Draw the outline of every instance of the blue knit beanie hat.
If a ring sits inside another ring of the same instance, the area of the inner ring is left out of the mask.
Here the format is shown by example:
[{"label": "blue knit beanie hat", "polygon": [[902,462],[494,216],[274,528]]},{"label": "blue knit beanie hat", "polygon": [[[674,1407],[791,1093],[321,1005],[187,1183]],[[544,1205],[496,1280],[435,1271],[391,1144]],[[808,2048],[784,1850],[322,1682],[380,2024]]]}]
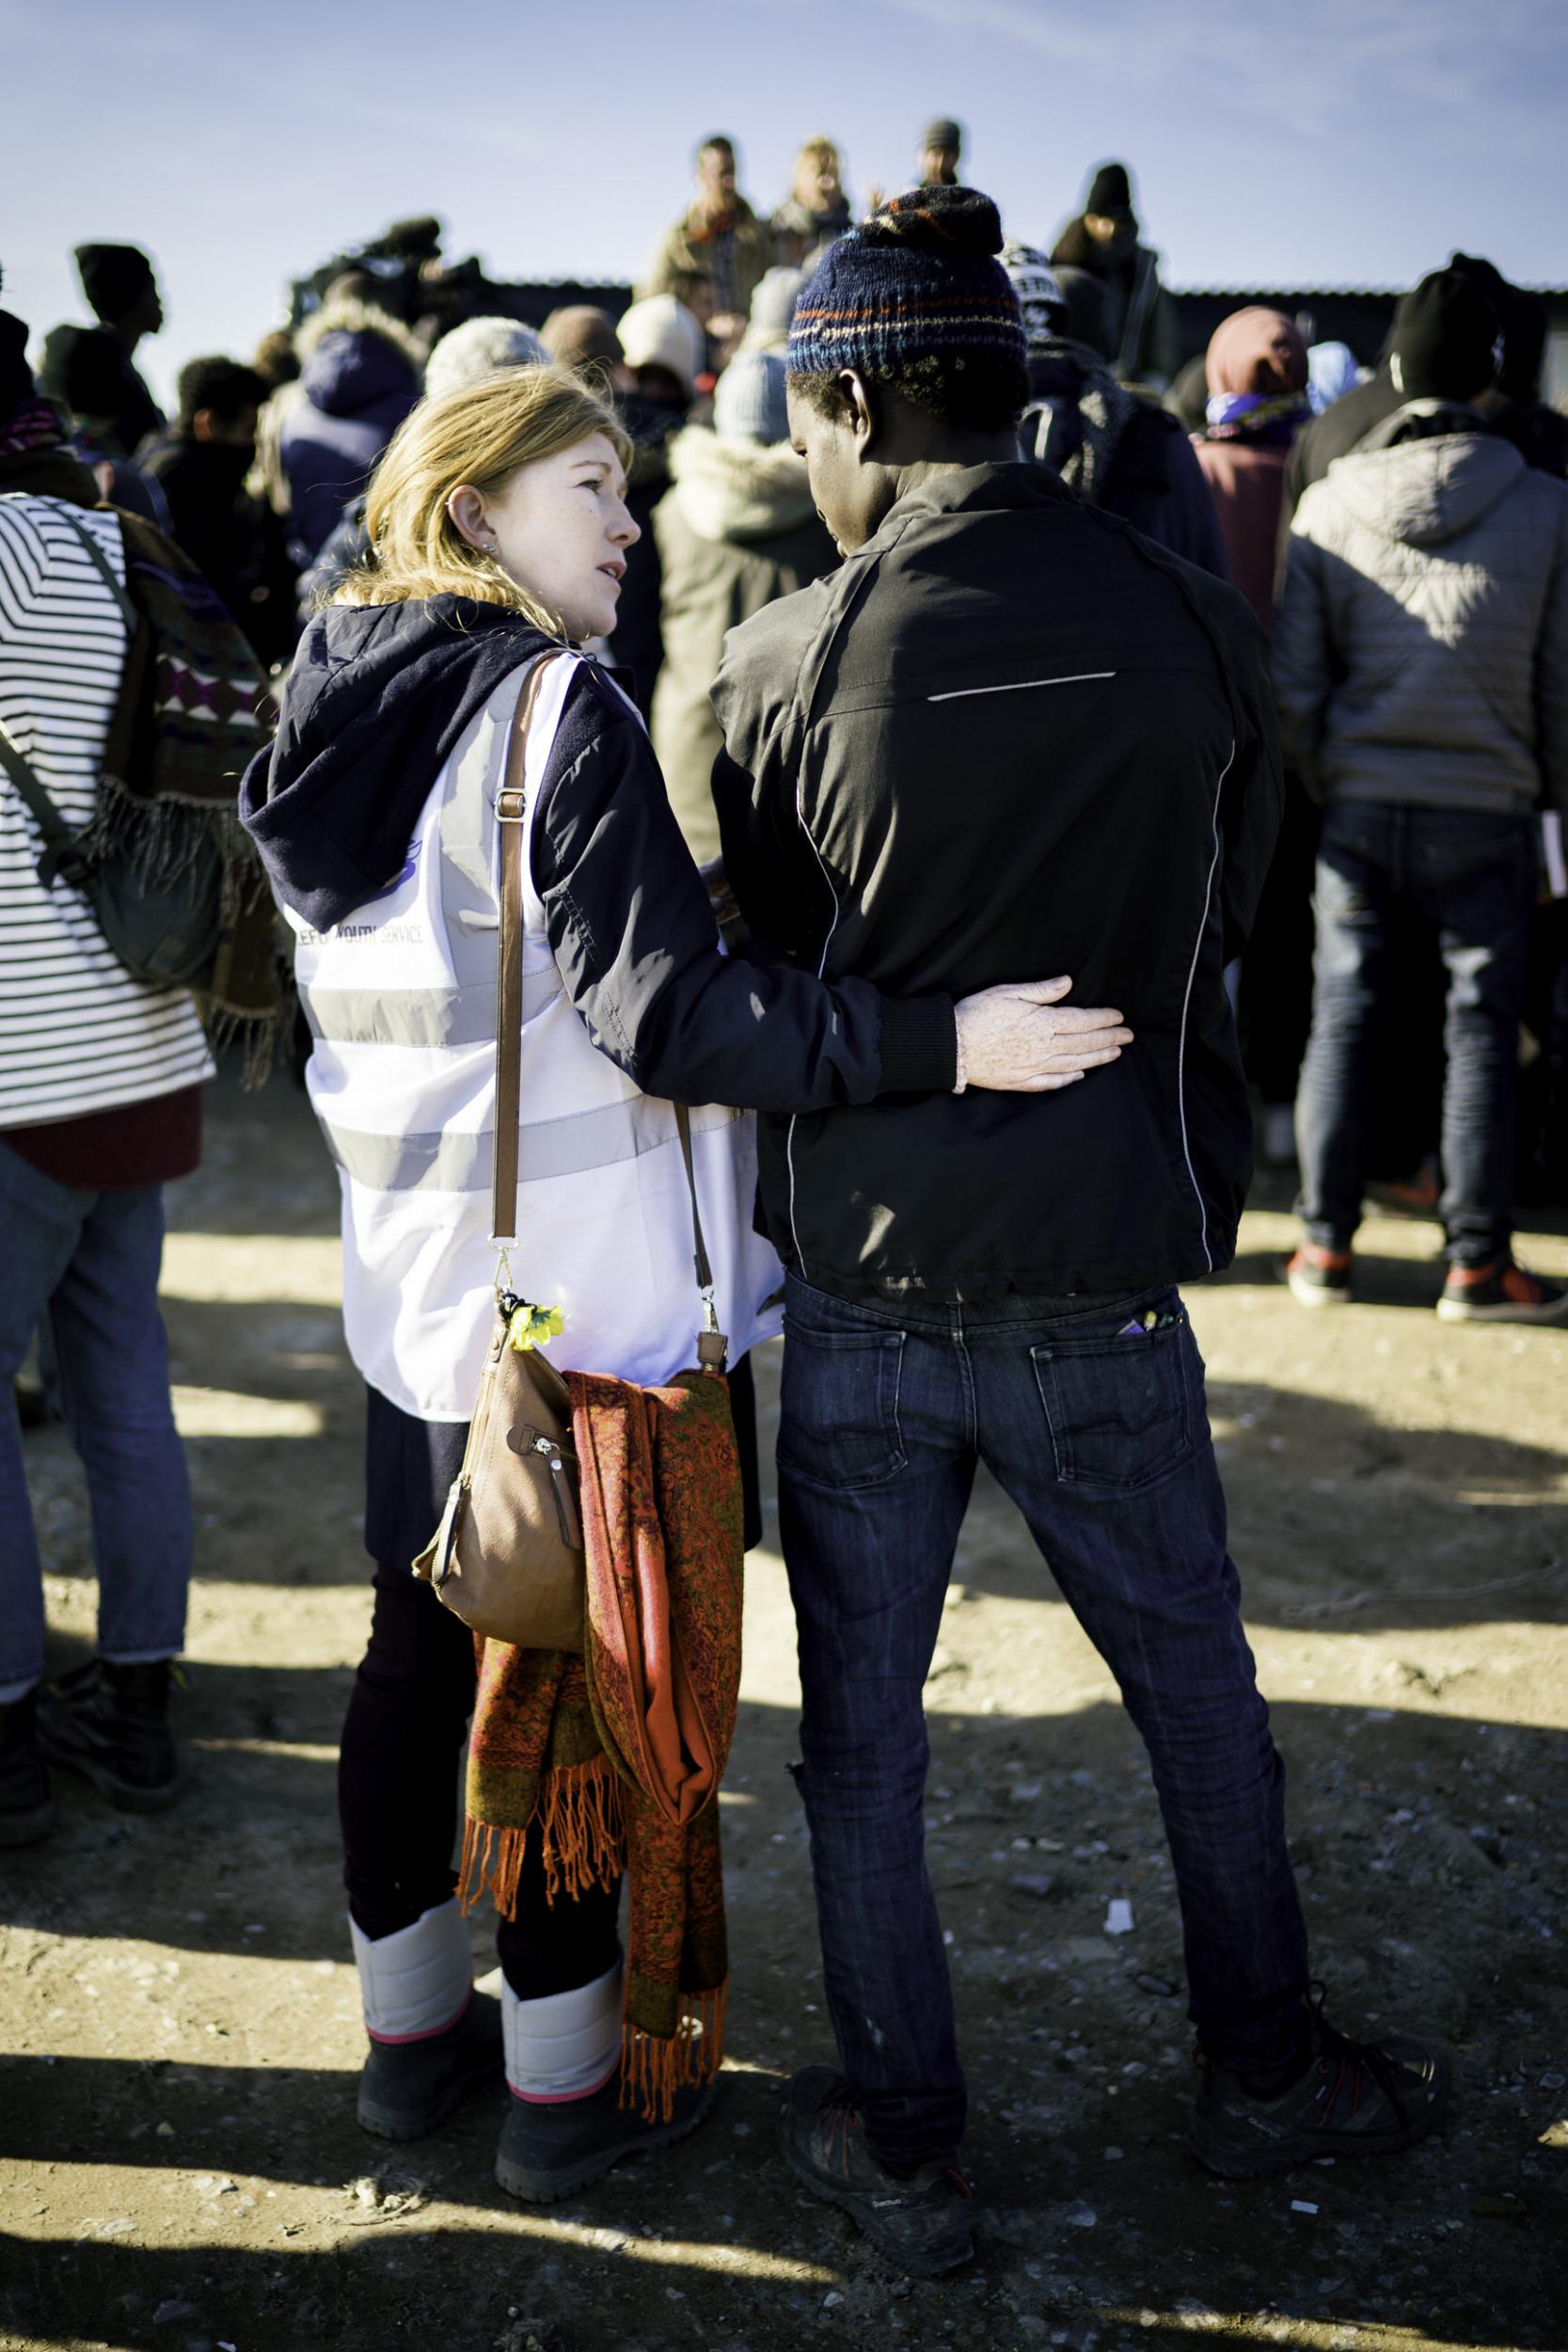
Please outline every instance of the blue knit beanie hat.
[{"label": "blue knit beanie hat", "polygon": [[890,200],[862,225],[835,242],[799,296],[789,339],[787,363],[792,373],[831,374],[845,367],[871,371],[933,357],[963,356],[1025,365],[1026,347],[1019,302],[998,256],[1004,244],[999,215],[993,201],[976,190],[957,186],[926,186]]}]

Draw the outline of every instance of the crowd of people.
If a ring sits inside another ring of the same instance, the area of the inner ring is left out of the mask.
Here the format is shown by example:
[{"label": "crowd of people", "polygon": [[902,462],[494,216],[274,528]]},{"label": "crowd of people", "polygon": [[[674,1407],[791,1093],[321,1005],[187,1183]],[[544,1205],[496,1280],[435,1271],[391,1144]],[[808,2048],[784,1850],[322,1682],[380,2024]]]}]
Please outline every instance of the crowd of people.
[{"label": "crowd of people", "polygon": [[[352,1939],[370,2039],[357,2111],[369,2131],[412,2138],[503,2074],[502,2185],[546,2202],[696,2127],[713,2096],[727,1979],[713,1798],[734,1717],[740,1549],[759,1524],[749,1350],[784,1327],[780,1515],[805,1692],[800,1767],[838,2069],[806,2068],[780,2104],[784,2159],[911,2272],[937,2276],[972,2250],[963,2075],[922,1835],[925,1678],[975,1465],[1001,1479],[1116,1677],[1148,1748],[1175,1864],[1202,2080],[1190,2143],[1227,2176],[1410,2144],[1444,2112],[1443,2054],[1409,2034],[1352,2041],[1322,2014],[1284,1835],[1281,1769],[1243,1636],[1196,1351],[1179,1287],[1229,1263],[1254,1156],[1299,1165],[1301,1241],[1279,1271],[1305,1307],[1349,1306],[1368,1184],[1441,1220],[1445,1320],[1568,1325],[1568,1289],[1514,1260],[1519,1181],[1562,1187],[1568,980],[1560,825],[1568,809],[1568,424],[1540,400],[1544,312],[1484,262],[1458,253],[1408,292],[1367,366],[1268,307],[1241,308],[1189,358],[1123,164],[1102,163],[1052,245],[1028,244],[962,176],[961,127],[930,123],[911,186],[853,216],[835,144],[810,139],[771,217],[744,199],[733,140],[703,141],[692,196],[623,312],[573,302],[528,325],[417,221],[299,284],[293,327],[182,368],[170,422],[135,365],[164,316],[153,265],[129,245],[78,249],[93,325],[0,336],[0,1843],[48,1836],[54,1765],[145,1811],[179,1793],[168,1697],[193,1552],[157,1295],[163,1187],[197,1164],[202,1089],[230,1025],[261,1057],[293,1016],[274,951],[287,938],[312,1099],[342,1183],[345,1332],[368,1392],[367,1519],[374,1614],[342,1738],[340,1791]],[[567,1378],[586,1568],[581,1656],[473,1637],[409,1566],[467,1507],[474,1391],[503,1344],[546,1346]],[[87,1473],[102,1613],[96,1656],[45,1687],[41,1576],[13,1386],[37,1338]],[[488,1887],[500,1909],[501,2002],[475,1995],[459,1901]],[[515,1137],[498,1120],[497,961],[523,1056]],[[694,1207],[705,1336],[729,1335],[721,1444],[690,1275]],[[680,1668],[633,1738],[627,1701],[670,1642]],[[608,1597],[636,1581],[663,1617],[644,1654]],[[472,1719],[463,1864],[453,1868],[457,1769]],[[498,1170],[510,1151],[522,1207],[508,1230]]]}]

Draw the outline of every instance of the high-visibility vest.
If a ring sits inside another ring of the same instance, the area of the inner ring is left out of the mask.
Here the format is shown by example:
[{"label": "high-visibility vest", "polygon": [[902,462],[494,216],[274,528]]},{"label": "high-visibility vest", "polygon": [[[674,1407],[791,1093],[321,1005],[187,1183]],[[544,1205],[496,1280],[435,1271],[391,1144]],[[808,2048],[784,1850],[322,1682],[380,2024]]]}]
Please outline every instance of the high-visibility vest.
[{"label": "high-visibility vest", "polygon": [[[306,1083],[340,1171],[342,1200],[344,1326],[350,1355],[366,1380],[404,1410],[429,1422],[467,1420],[495,1317],[496,1254],[490,1239],[499,892],[497,796],[504,778],[509,733],[525,669],[498,687],[436,778],[397,879],[330,930],[319,932],[292,913],[298,987],[314,1039]],[[525,783],[521,1090],[517,1239],[510,1254],[512,1289],[536,1304],[561,1306],[565,1327],[547,1351],[557,1364],[658,1385],[693,1363],[700,1308],[693,1269],[690,1207],[672,1104],[645,1095],[597,1048],[563,992],[531,874],[531,834],[540,791],[577,662],[564,657],[546,675],[530,729]],[[691,1109],[693,1152],[721,1327],[731,1335],[732,1360],[779,1327],[779,1261],[751,1225],[757,1176],[752,1114],[711,1104]]]}]

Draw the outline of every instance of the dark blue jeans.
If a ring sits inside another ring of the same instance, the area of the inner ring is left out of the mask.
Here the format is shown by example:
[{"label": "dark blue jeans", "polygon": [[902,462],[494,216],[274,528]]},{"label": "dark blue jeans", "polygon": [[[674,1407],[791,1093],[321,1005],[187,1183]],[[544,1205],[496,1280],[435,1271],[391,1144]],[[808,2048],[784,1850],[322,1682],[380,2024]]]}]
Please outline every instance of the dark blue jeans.
[{"label": "dark blue jeans", "polygon": [[[1225,1502],[1209,1438],[1202,1362],[1177,1292],[1080,1304],[1011,1297],[971,1307],[846,1303],[790,1277],[778,1458],[783,1540],[798,1622],[803,1697],[801,1788],[810,1825],[826,1989],[842,2059],[881,2158],[903,2167],[952,2153],[963,2134],[966,2104],[942,1937],[924,1855],[923,1799],[928,1752],[922,1696],[975,1467],[982,1459],[1021,1509],[1065,1597],[1112,1672],[1148,1750],[1176,1870],[1193,2016],[1202,2045],[1222,2063],[1266,2070],[1292,2054],[1307,1972],[1305,1931],[1285,1840],[1282,1767],[1240,1621],[1238,1576],[1227,1551]],[[1122,1327],[1151,1309],[1157,1327],[1126,1337]]]},{"label": "dark blue jeans", "polygon": [[12,1380],[47,1310],[55,1347],[65,1411],[88,1483],[93,1560],[99,1585],[99,1653],[124,1663],[172,1656],[182,1647],[192,1557],[192,1522],[186,1463],[172,1412],[166,1338],[157,1298],[164,1230],[162,1188],[101,1193],[67,1186],[41,1173],[0,1142],[0,1700],[13,1698],[41,1678],[44,1644],[42,1572],[28,1498]]},{"label": "dark blue jeans", "polygon": [[1402,901],[1435,928],[1448,975],[1442,1146],[1445,1188],[1440,1205],[1451,1262],[1480,1266],[1506,1254],[1512,1238],[1518,1091],[1518,1031],[1526,996],[1529,928],[1537,883],[1536,829],[1529,818],[1345,801],[1327,811],[1317,866],[1315,989],[1311,1032],[1296,1099],[1301,1216],[1308,1241],[1325,1249],[1349,1250],[1359,1223],[1371,1123],[1375,1056],[1391,985],[1391,930]]}]

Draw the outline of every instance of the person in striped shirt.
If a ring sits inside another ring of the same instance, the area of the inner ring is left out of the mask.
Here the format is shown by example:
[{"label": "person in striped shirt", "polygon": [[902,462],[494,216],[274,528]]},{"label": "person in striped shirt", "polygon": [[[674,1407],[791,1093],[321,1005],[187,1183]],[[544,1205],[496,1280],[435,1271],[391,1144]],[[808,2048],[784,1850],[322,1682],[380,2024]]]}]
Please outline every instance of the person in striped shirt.
[{"label": "person in striped shirt", "polygon": [[[192,1548],[189,1482],[170,1403],[166,1344],[157,1304],[165,1184],[194,1170],[199,1157],[201,1088],[214,1069],[190,994],[135,980],[110,951],[84,895],[63,881],[40,881],[39,828],[8,774],[0,771],[0,1846],[35,1840],[53,1825],[48,1758],[81,1771],[114,1803],[132,1811],[156,1809],[175,1797],[179,1773],[166,1714],[171,1661],[182,1645]],[[24,358],[25,327],[0,313],[0,727],[74,831],[92,819],[104,745],[128,649],[126,614],[93,553],[124,583],[121,523],[71,457],[59,413],[37,396]],[[67,1417],[87,1473],[99,1597],[97,1654],[44,1692],[41,1565],[25,1481],[12,1382],[36,1330],[46,1317],[54,1337]]]}]

